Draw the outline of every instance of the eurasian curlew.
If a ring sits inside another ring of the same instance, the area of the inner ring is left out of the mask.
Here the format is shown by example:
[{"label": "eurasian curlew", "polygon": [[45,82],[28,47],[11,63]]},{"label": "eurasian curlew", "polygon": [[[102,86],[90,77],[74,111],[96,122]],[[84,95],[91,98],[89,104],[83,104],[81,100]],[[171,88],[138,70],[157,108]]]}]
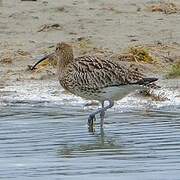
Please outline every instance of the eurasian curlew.
[{"label": "eurasian curlew", "polygon": [[[71,93],[86,99],[93,100],[97,100],[102,103],[102,108],[101,108],[89,115],[88,123],[91,127],[95,118],[96,114],[100,114],[101,122],[101,126],[103,128],[105,111],[110,108],[114,105],[114,101],[122,98],[131,92],[139,89],[143,89],[147,87],[151,83],[158,80],[157,78],[148,78],[146,77],[136,69],[131,67],[127,67],[123,65],[113,61],[97,57],[98,56],[85,56],[74,58],[72,46],[63,42],[57,44],[55,53],[57,57],[58,71],[58,78],[60,83],[63,88]],[[46,56],[37,62],[32,68],[33,69],[41,62],[51,56],[51,54]],[[110,102],[106,107],[104,103],[106,101]]]}]

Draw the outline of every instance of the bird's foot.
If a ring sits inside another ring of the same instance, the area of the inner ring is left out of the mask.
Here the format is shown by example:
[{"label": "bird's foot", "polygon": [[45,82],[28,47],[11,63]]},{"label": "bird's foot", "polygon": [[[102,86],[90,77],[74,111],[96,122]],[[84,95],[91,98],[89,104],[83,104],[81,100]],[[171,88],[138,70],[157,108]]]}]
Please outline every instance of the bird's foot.
[{"label": "bird's foot", "polygon": [[91,127],[94,125],[94,121],[96,121],[95,115],[91,115],[93,114],[89,115],[88,122],[88,126]]},{"label": "bird's foot", "polygon": [[88,126],[89,132],[95,132],[95,125],[94,121],[96,121],[95,115],[91,115],[93,114],[89,115],[88,122]]}]

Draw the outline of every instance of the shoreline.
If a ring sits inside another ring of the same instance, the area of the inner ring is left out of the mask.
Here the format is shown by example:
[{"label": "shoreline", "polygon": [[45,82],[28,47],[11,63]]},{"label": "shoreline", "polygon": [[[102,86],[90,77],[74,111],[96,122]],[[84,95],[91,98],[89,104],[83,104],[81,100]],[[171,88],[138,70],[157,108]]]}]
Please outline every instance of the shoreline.
[{"label": "shoreline", "polygon": [[180,61],[180,37],[178,32],[180,15],[179,5],[178,1],[173,1],[177,8],[177,12],[168,13],[171,9],[165,13],[162,11],[152,12],[147,8],[153,7],[153,3],[150,1],[137,0],[132,2],[127,2],[115,0],[111,2],[91,1],[84,1],[84,4],[79,0],[75,2],[67,1],[59,3],[59,0],[49,1],[45,1],[41,0],[33,2],[29,1],[24,2],[7,0],[0,3],[0,21],[2,22],[0,26],[0,66],[0,71],[1,77],[0,84],[10,84],[16,81],[24,81],[34,79],[55,79],[56,69],[52,66],[48,66],[44,67],[37,72],[32,72],[28,71],[28,66],[34,64],[38,58],[47,53],[53,52],[56,44],[61,41],[65,41],[72,44],[75,52],[75,56],[80,56],[86,54],[95,54],[120,61],[119,57],[125,53],[126,55],[131,47],[144,47],[156,62],[150,63],[128,61],[127,63],[132,63],[142,70],[145,74],[149,73],[164,79],[170,68],[175,63]]}]

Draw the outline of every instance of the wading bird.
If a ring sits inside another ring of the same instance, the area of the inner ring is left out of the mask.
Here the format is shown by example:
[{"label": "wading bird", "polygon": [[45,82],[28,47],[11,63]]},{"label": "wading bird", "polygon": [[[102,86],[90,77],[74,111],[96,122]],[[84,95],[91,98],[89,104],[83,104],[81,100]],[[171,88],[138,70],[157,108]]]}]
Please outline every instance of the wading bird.
[{"label": "wading bird", "polygon": [[[98,56],[85,56],[74,58],[72,46],[66,43],[62,42],[57,44],[55,54],[57,58],[57,68],[58,78],[60,83],[63,88],[73,94],[89,100],[96,100],[100,102],[102,106],[101,108],[89,115],[88,122],[89,126],[92,126],[96,115],[100,113],[101,122],[101,126],[103,128],[105,111],[113,106],[115,100],[118,100],[124,97],[131,92],[138,89],[142,89],[146,88],[153,82],[159,79],[152,77],[146,77],[136,69],[132,67],[128,67],[113,61],[97,57]],[[38,64],[53,55],[51,54],[44,57],[35,64],[31,69],[33,70]],[[109,101],[109,104],[105,106],[104,101]]]}]

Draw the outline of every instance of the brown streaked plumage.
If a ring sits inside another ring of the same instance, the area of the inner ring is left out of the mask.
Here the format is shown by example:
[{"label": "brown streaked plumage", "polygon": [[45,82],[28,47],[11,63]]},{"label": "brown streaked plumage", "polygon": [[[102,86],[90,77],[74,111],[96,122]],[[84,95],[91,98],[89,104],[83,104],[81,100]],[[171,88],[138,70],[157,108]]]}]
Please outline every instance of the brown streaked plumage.
[{"label": "brown streaked plumage", "polygon": [[[145,78],[143,74],[139,72],[137,68],[127,67],[121,64],[105,59],[100,58],[96,56],[85,56],[74,58],[72,46],[63,42],[57,44],[56,49],[56,54],[58,65],[58,77],[59,81],[63,88],[75,95],[80,96],[87,99],[100,101],[102,104],[102,108],[99,110],[93,113],[89,117],[89,124],[93,125],[93,120],[96,114],[100,113],[101,119],[101,126],[103,126],[103,121],[105,112],[108,108],[113,107],[114,101],[122,98],[129,93],[137,89],[141,89],[145,86],[157,80],[157,78]],[[46,56],[34,65],[32,68],[33,70],[37,64],[38,64],[42,61],[48,57]],[[104,107],[104,101],[109,101],[109,105]]]}]

